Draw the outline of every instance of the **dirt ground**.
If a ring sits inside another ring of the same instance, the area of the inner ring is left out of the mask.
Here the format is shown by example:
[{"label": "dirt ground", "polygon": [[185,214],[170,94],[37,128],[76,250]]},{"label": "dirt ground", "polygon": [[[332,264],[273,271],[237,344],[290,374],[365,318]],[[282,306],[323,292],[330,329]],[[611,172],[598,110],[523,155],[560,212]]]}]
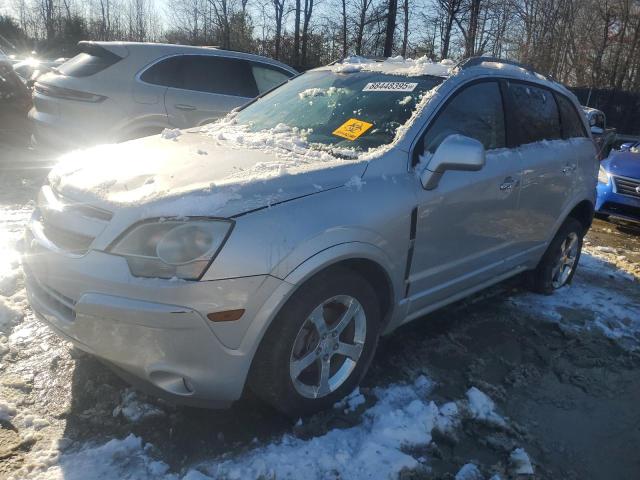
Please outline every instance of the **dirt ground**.
[{"label": "dirt ground", "polygon": [[[504,478],[517,478],[510,466],[510,453],[517,447],[525,448],[535,467],[535,479],[640,479],[640,332],[623,327],[640,322],[640,318],[622,318],[619,324],[598,327],[601,315],[588,304],[554,304],[552,315],[514,279],[411,323],[383,339],[361,391],[367,401],[352,411],[331,410],[294,425],[249,395],[226,412],[177,407],[137,394],[99,362],[64,343],[37,322],[25,306],[24,318],[14,329],[0,365],[0,399],[29,409],[44,426],[32,435],[23,435],[12,421],[0,418],[0,478],[27,476],[30,456],[36,445],[55,438],[62,450],[134,434],[153,446],[151,453],[177,472],[189,465],[218,456],[236,455],[289,434],[298,438],[315,438],[335,428],[347,429],[363,421],[363,412],[375,402],[374,388],[411,381],[423,373],[436,384],[429,397],[438,404],[462,397],[471,386],[477,386],[496,402],[498,411],[508,422],[502,426],[465,419],[454,434],[433,432],[433,441],[423,447],[407,447],[413,456],[425,459],[424,466],[401,471],[400,478],[453,479],[461,466],[472,461],[487,478],[497,473]],[[640,304],[640,226],[624,222],[596,220],[587,238],[586,248],[590,255],[576,276],[577,292],[595,287],[612,305],[625,297],[631,312]],[[14,233],[22,227],[32,206],[31,201],[44,175],[44,169],[0,171],[0,227]],[[23,285],[20,280],[0,289],[2,296],[18,298]],[[121,410],[145,404],[142,417],[134,421]],[[598,261],[618,267],[605,275]],[[608,329],[627,332],[620,338],[604,332]]]}]

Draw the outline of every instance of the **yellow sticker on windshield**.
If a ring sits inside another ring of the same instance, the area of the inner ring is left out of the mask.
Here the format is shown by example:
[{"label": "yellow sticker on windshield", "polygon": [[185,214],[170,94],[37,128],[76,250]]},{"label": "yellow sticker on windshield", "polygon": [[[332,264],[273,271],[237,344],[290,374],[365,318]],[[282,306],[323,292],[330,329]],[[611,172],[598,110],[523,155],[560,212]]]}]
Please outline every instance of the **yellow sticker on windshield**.
[{"label": "yellow sticker on windshield", "polygon": [[332,132],[334,136],[335,135],[352,141],[358,138],[371,128],[374,124],[353,118],[352,118],[343,123],[342,125]]}]

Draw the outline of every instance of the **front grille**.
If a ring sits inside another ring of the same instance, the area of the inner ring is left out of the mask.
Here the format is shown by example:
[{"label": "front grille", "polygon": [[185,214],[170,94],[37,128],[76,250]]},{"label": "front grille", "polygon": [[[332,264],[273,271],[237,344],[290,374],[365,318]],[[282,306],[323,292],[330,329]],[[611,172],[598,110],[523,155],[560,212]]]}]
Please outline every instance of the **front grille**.
[{"label": "front grille", "polygon": [[95,238],[103,231],[112,217],[112,213],[89,205],[77,202],[61,195],[49,186],[44,186],[40,192],[33,226],[39,229],[42,236],[59,249],[74,255],[83,255],[88,251]]},{"label": "front grille", "polygon": [[609,213],[621,215],[627,217],[637,218],[640,219],[640,208],[611,202],[605,202],[601,209]]},{"label": "front grille", "polygon": [[43,234],[47,237],[47,239],[59,248],[73,254],[81,255],[87,252],[93,240],[93,238],[65,230],[49,223],[44,219],[42,219]]},{"label": "front grille", "polygon": [[76,316],[75,309],[75,303],[72,299],[65,296],[53,289],[43,285],[32,275],[27,266],[23,263],[23,268],[29,289],[31,292],[37,299],[48,307],[56,311],[63,318],[68,321],[74,321]]},{"label": "front grille", "polygon": [[613,176],[614,181],[617,193],[630,196],[637,198],[640,198],[640,180],[636,179],[632,179],[627,177]]}]

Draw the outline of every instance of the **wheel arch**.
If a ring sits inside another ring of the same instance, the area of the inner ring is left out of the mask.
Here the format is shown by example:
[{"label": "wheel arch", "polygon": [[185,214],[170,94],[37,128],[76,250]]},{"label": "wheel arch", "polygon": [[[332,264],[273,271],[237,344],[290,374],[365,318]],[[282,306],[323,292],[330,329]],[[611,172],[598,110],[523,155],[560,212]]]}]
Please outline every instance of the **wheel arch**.
[{"label": "wheel arch", "polygon": [[593,203],[590,201],[585,199],[580,202],[576,205],[572,209],[567,216],[568,217],[574,218],[580,222],[583,226],[585,232],[590,228],[592,223],[595,209]]},{"label": "wheel arch", "polygon": [[328,248],[314,255],[303,262],[294,269],[285,277],[286,281],[298,287],[319,273],[338,267],[347,268],[357,273],[370,283],[378,295],[382,317],[381,332],[388,325],[391,319],[397,291],[400,291],[394,281],[396,269],[382,250],[373,245],[361,242],[348,242]]}]

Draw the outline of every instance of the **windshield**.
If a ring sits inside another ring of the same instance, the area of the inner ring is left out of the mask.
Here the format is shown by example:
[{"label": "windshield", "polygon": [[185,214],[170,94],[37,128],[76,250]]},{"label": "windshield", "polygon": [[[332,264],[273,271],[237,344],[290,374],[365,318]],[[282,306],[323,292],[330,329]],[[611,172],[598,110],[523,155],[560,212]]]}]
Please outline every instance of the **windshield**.
[{"label": "windshield", "polygon": [[405,76],[370,72],[340,73],[327,70],[308,72],[290,81],[249,105],[238,113],[235,119],[240,124],[247,125],[250,130],[257,131],[274,128],[281,124],[306,131],[307,142],[312,145],[346,148],[362,151],[381,146],[392,142],[399,127],[407,122],[424,94],[442,82],[443,78],[431,76]]}]

